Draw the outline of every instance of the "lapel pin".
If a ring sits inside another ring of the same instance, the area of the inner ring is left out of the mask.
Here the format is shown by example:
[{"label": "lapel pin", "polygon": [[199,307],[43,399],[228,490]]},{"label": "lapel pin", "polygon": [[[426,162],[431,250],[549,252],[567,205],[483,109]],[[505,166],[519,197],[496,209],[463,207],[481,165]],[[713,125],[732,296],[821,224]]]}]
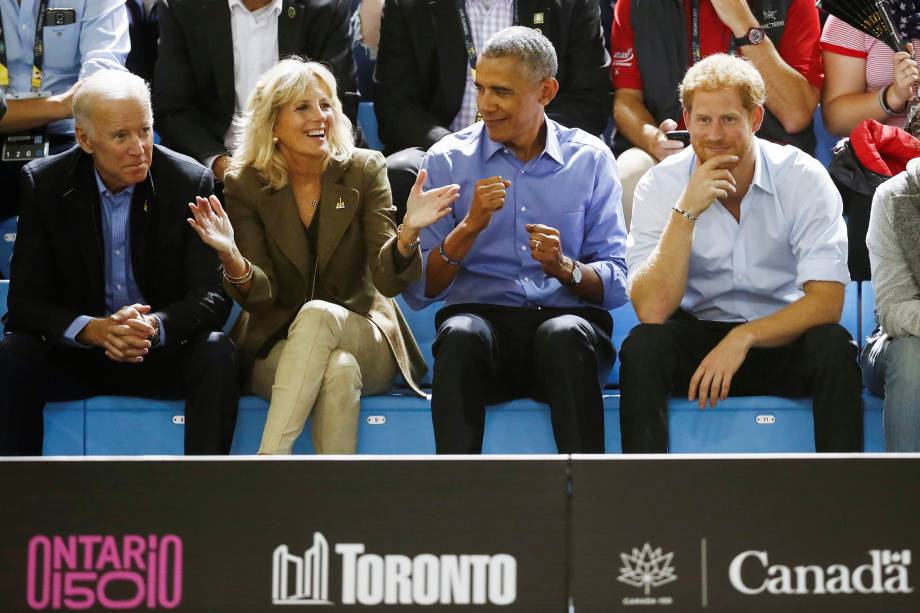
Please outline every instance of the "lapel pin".
[{"label": "lapel pin", "polygon": [[340,197],[339,197],[336,203],[335,209],[344,209],[346,205],[345,204],[344,200]]},{"label": "lapel pin", "polygon": [[534,13],[533,18],[533,24],[535,25],[539,25],[544,24],[544,13],[540,12],[536,13]]},{"label": "lapel pin", "polygon": [[296,10],[294,6],[290,6],[287,11],[287,14],[289,18],[293,19],[295,18],[297,14]]},{"label": "lapel pin", "polygon": [[144,212],[147,212],[148,210],[148,203],[149,202],[145,201],[143,207]]}]

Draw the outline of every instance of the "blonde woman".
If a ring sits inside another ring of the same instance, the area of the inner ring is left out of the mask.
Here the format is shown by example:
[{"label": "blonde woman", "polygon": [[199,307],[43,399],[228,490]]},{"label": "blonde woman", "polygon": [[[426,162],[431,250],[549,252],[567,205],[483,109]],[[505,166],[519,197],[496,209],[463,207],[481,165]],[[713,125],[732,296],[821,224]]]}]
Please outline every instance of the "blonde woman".
[{"label": "blonde woman", "polygon": [[426,367],[409,329],[392,297],[421,276],[422,264],[418,246],[419,230],[448,214],[460,188],[453,186],[422,192],[424,177],[420,176],[408,200],[405,222],[396,229],[383,155],[354,147],[351,124],[342,112],[332,72],[317,63],[287,58],[265,73],[251,95],[246,113],[238,120],[238,145],[225,181],[227,214],[216,197],[197,199],[190,222],[204,242],[216,250],[223,265],[225,289],[244,309],[234,333],[254,393],[271,401],[259,453],[289,454],[308,417],[313,414],[313,441],[317,453],[355,453],[360,396],[387,391],[398,371],[415,391]]}]

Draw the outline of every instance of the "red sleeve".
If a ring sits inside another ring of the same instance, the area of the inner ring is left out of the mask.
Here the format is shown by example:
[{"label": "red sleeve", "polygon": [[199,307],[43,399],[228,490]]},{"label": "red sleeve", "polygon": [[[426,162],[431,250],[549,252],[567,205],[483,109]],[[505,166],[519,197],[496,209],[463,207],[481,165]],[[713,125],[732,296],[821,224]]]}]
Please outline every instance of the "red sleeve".
[{"label": "red sleeve", "polygon": [[642,82],[634,47],[634,37],[631,20],[631,2],[627,0],[616,2],[614,9],[614,16],[611,33],[611,65],[612,83],[614,88],[642,89]]},{"label": "red sleeve", "polygon": [[821,33],[819,16],[813,0],[793,0],[787,12],[783,34],[778,50],[779,54],[786,63],[805,77],[809,83],[820,90],[823,85],[824,75],[819,43]]}]

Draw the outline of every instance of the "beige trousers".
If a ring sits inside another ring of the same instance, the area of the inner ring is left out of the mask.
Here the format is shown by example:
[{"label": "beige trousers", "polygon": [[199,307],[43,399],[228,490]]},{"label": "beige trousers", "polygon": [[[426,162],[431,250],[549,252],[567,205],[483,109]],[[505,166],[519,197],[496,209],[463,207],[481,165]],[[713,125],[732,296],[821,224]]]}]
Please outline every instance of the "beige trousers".
[{"label": "beige trousers", "polygon": [[622,204],[627,232],[630,230],[634,193],[637,185],[642,176],[657,163],[655,158],[640,148],[634,147],[623,152],[617,159],[617,165],[623,190]]},{"label": "beige trousers", "polygon": [[318,300],[305,303],[288,329],[288,338],[275,344],[268,356],[255,362],[252,375],[252,392],[271,402],[260,446],[259,454],[289,454],[312,411],[312,435],[316,452],[322,454],[347,454],[356,452],[357,426],[361,394],[370,395],[383,392],[390,388],[398,367],[385,336],[369,319],[336,304]]}]

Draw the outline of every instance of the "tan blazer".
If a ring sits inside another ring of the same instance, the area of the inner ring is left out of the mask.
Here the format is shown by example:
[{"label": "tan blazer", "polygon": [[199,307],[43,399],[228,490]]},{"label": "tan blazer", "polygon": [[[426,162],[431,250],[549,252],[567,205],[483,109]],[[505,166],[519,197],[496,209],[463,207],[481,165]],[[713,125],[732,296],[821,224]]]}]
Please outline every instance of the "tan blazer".
[{"label": "tan blazer", "polygon": [[253,267],[252,287],[247,297],[242,297],[236,287],[225,282],[226,290],[244,309],[232,335],[249,370],[254,359],[266,356],[277,341],[286,337],[288,328],[301,307],[308,301],[316,261],[316,288],[320,287],[339,304],[370,319],[385,335],[403,376],[415,392],[424,396],[417,383],[427,370],[423,357],[400,310],[392,298],[421,276],[421,257],[417,250],[409,267],[397,274],[393,258],[397,242],[390,191],[384,158],[379,152],[356,148],[350,161],[343,164],[332,161],[323,173],[320,201],[318,205],[319,233],[316,254],[312,254],[290,185],[276,191],[267,186],[252,167],[226,175],[224,192],[237,246]]}]

